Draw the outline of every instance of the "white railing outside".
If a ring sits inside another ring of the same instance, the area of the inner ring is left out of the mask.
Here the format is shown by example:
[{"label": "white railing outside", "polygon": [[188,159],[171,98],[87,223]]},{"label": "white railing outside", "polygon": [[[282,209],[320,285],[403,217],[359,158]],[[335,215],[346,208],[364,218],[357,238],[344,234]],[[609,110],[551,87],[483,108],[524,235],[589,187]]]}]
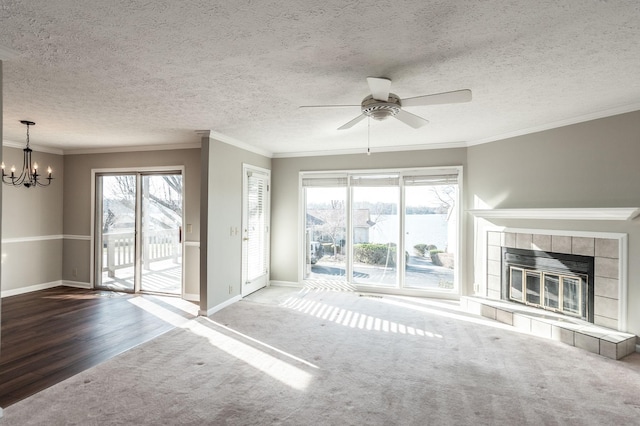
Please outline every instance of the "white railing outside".
[{"label": "white railing outside", "polygon": [[[178,229],[168,229],[143,232],[142,251],[142,268],[148,270],[153,262],[173,259],[173,263],[178,264],[180,261],[181,251],[180,234]],[[134,266],[135,258],[135,232],[111,232],[103,234],[103,272],[107,271],[109,277],[115,277],[116,270]]]}]

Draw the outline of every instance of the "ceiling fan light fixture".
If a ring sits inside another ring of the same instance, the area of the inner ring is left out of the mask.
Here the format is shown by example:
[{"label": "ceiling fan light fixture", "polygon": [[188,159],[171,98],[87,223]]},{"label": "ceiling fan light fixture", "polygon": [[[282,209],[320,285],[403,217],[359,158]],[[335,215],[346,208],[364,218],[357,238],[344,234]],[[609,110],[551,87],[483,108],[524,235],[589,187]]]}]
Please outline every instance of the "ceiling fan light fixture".
[{"label": "ceiling fan light fixture", "polygon": [[[391,116],[412,128],[417,129],[428,124],[428,120],[404,110],[403,107],[422,106],[468,102],[472,100],[471,90],[467,89],[445,92],[402,99],[390,92],[391,80],[387,78],[367,77],[367,82],[372,93],[361,101],[361,114],[336,129],[343,130],[349,129],[366,118],[372,118],[380,122]],[[316,105],[312,106],[303,106],[300,108],[324,108],[349,107],[357,105]]]},{"label": "ceiling fan light fixture", "polygon": [[372,95],[368,96],[362,101],[361,108],[362,113],[367,116],[379,121],[383,120],[391,116],[394,116],[398,114],[401,108],[400,98],[396,95],[390,93],[387,101],[382,101],[375,99]]}]

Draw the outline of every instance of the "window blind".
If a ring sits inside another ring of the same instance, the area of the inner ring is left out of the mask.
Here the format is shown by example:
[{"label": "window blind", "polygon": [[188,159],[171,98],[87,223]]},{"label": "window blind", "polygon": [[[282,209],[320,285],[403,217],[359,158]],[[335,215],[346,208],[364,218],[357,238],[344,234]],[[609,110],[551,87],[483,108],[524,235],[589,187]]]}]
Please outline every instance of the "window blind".
[{"label": "window blind", "polygon": [[343,187],[347,186],[347,179],[346,175],[344,176],[328,176],[306,177],[302,177],[302,187]]},{"label": "window blind", "polygon": [[248,257],[251,261],[248,268],[248,280],[250,281],[263,275],[267,269],[267,253],[265,249],[266,229],[265,201],[266,199],[266,181],[263,176],[256,174],[248,175],[248,206],[247,235],[248,239],[247,243]]},{"label": "window blind", "polygon": [[367,187],[394,186],[399,186],[399,175],[355,175],[350,177],[350,186]]},{"label": "window blind", "polygon": [[440,185],[450,185],[458,183],[458,176],[457,172],[452,174],[423,175],[409,175],[403,177],[403,181],[405,186],[417,186]]}]

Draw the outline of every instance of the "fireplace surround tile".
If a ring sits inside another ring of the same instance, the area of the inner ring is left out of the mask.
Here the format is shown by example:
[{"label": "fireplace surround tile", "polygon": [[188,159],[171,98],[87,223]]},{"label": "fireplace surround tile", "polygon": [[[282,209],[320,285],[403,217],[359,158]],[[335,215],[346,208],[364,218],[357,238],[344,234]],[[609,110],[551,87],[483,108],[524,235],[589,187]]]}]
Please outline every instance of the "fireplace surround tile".
[{"label": "fireplace surround tile", "polygon": [[499,246],[488,246],[487,257],[488,255],[488,260],[499,261],[497,262],[501,261],[501,247]]},{"label": "fireplace surround tile", "polygon": [[492,319],[496,319],[496,314],[497,308],[489,305],[482,304],[480,308],[480,315],[484,317]]},{"label": "fireplace surround tile", "polygon": [[513,326],[518,329],[522,330],[526,332],[530,332],[531,330],[531,320],[529,317],[517,315],[513,317]]},{"label": "fireplace surround tile", "polygon": [[498,261],[489,260],[488,263],[488,267],[487,272],[489,275],[493,275],[500,276],[501,274],[501,263],[502,262]]},{"label": "fireplace surround tile", "polygon": [[516,234],[514,233],[505,232],[501,235],[503,235],[503,240],[501,245],[505,247],[511,248],[515,248],[516,246]]},{"label": "fireplace surround tile", "polygon": [[572,245],[572,237],[568,236],[564,236],[552,235],[551,237],[552,243],[552,247],[551,251],[558,253],[571,253]]},{"label": "fireplace surround tile", "polygon": [[572,237],[572,248],[571,253],[576,255],[591,256],[593,257],[595,254],[595,238],[579,237]]},{"label": "fireplace surround tile", "polygon": [[537,234],[533,234],[532,239],[532,249],[534,250],[547,251],[551,251],[552,246],[551,243],[551,235]]},{"label": "fireplace surround tile", "polygon": [[500,297],[501,287],[501,277],[496,275],[488,275],[488,289],[491,290],[498,292],[498,297]]},{"label": "fireplace surround tile", "polygon": [[632,339],[628,339],[626,342],[627,346],[626,354],[630,354],[636,351],[637,337],[633,337]]},{"label": "fireplace surround tile", "polygon": [[513,326],[514,324],[514,313],[507,310],[501,309],[497,309],[496,314],[496,320],[500,321],[500,322]]},{"label": "fireplace surround tile", "polygon": [[595,256],[600,257],[613,258],[617,259],[619,256],[619,252],[618,241],[613,239],[596,238],[595,243]]},{"label": "fireplace surround tile", "polygon": [[618,326],[618,322],[617,319],[613,319],[597,315],[594,315],[594,324],[600,326],[605,327],[616,330]]},{"label": "fireplace surround tile", "polygon": [[633,341],[636,339],[629,339],[622,336],[616,335],[608,335],[601,338],[600,343],[600,354],[609,358],[614,359],[620,359],[630,353],[629,350],[628,341]]},{"label": "fireplace surround tile", "polygon": [[552,336],[552,327],[551,323],[541,320],[535,319],[531,319],[531,333],[537,336],[546,338],[551,340]]},{"label": "fireplace surround tile", "polygon": [[584,332],[577,331],[574,336],[575,340],[575,346],[582,349],[586,350],[590,352],[600,354],[600,338],[595,336],[591,336],[583,333]]},{"label": "fireplace surround tile", "polygon": [[532,234],[527,234],[517,233],[516,236],[516,247],[514,248],[525,249],[530,250],[532,246]]},{"label": "fireplace surround tile", "polygon": [[557,326],[553,324],[551,332],[551,338],[554,340],[559,341],[563,343],[571,346],[575,346],[575,331],[564,327]]},{"label": "fireplace surround tile", "polygon": [[619,265],[618,259],[613,258],[595,257],[595,275],[598,277],[603,277],[607,278],[618,279],[619,277],[618,267]]},{"label": "fireplace surround tile", "polygon": [[595,290],[594,292],[595,296],[608,297],[606,298],[617,299],[618,297],[618,280],[616,279],[595,276]]},{"label": "fireplace surround tile", "polygon": [[488,296],[489,298],[497,300],[500,299],[501,295],[501,290],[496,290],[488,289]]},{"label": "fireplace surround tile", "polygon": [[616,320],[619,319],[618,312],[618,300],[599,296],[595,296],[594,301],[594,310],[599,316],[608,318]]},{"label": "fireplace surround tile", "polygon": [[[602,340],[600,342],[600,354],[608,358],[613,359],[620,359],[619,353],[625,352],[623,350],[618,348],[619,344]],[[622,342],[621,346],[624,346],[624,350],[626,350],[626,344]]]}]

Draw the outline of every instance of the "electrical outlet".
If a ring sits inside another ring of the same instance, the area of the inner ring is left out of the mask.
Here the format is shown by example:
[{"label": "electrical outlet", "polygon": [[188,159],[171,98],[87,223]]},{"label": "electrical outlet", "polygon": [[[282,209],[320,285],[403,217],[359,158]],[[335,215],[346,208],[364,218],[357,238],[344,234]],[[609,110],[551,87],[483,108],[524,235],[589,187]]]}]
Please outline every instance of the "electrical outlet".
[{"label": "electrical outlet", "polygon": [[72,273],[73,277],[77,277],[78,275],[78,271],[77,267],[75,268],[73,268]]},{"label": "electrical outlet", "polygon": [[233,290],[233,286],[230,285],[229,288],[229,294],[232,294]]},{"label": "electrical outlet", "polygon": [[191,233],[193,232],[192,229],[192,224],[187,224],[186,227],[186,231],[187,233]]}]

